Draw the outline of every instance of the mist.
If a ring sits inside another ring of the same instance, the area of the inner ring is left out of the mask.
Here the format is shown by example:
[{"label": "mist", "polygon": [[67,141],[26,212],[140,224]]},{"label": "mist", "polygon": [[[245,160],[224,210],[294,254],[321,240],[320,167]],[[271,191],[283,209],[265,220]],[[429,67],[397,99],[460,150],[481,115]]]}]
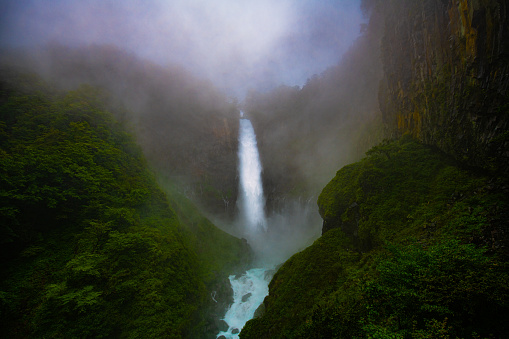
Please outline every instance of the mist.
[{"label": "mist", "polygon": [[117,118],[130,123],[149,162],[162,179],[178,182],[178,191],[193,201],[218,226],[236,236],[245,237],[236,221],[238,190],[237,156],[238,112],[242,105],[246,108],[259,140],[269,229],[262,236],[250,238],[252,248],[266,260],[282,261],[319,237],[321,224],[316,205],[317,195],[336,170],[350,160],[357,140],[353,133],[377,113],[375,108],[380,66],[371,60],[377,58],[376,43],[368,43],[364,30],[368,19],[361,9],[361,0],[278,0],[242,1],[228,0],[121,1],[3,0],[0,18],[0,48],[18,52],[10,59],[28,64],[46,79],[67,91],[85,83],[100,87],[112,96]]},{"label": "mist", "polygon": [[124,1],[8,0],[2,1],[0,19],[0,43],[2,47],[27,47],[55,43],[73,47],[100,44],[114,45],[164,66],[177,64],[198,76],[213,82],[217,87],[229,95],[242,99],[247,89],[269,90],[282,84],[303,86],[308,78],[335,64],[358,36],[361,24],[365,21],[360,10],[360,0],[328,0],[324,1],[270,0],[249,1],[221,0],[216,1],[198,0],[149,1],[131,0]]}]

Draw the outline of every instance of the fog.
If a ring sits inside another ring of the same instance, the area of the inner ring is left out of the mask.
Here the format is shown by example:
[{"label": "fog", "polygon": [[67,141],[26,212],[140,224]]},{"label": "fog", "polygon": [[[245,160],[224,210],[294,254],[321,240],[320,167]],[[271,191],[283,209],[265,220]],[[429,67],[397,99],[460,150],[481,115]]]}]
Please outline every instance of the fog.
[{"label": "fog", "polygon": [[181,65],[198,76],[208,79],[229,95],[242,98],[247,89],[269,90],[282,84],[302,86],[312,75],[319,73],[337,62],[359,34],[361,24],[364,20],[360,8],[360,0],[152,0],[148,1],[134,0],[117,1],[105,0],[72,1],[66,0],[7,0],[1,2],[0,19],[0,43],[2,47],[43,45],[49,42],[72,46],[95,44],[111,44],[163,65],[174,64]]},{"label": "fog", "polygon": [[250,237],[251,244],[256,253],[265,253],[265,260],[282,261],[312,242],[320,235],[321,222],[316,204],[318,194],[339,168],[355,159],[378,138],[366,125],[378,116],[377,91],[381,73],[378,45],[381,28],[363,15],[361,0],[150,0],[92,0],[82,1],[60,0],[10,0],[0,2],[0,46],[10,62],[25,64],[61,89],[74,89],[87,82],[111,95],[116,119],[129,122],[148,161],[159,177],[177,184],[177,190],[190,199],[218,226],[236,236],[245,237],[236,221],[238,189],[237,154],[239,109],[243,107],[254,126],[258,139],[263,175],[269,230],[260,237]]}]

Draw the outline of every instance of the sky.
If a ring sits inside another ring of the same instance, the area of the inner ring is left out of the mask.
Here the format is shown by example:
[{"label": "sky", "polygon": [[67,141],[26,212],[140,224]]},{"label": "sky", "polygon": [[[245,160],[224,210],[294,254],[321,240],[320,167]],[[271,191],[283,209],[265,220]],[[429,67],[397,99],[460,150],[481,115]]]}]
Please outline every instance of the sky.
[{"label": "sky", "polygon": [[360,0],[0,0],[0,46],[39,46],[49,42],[68,45],[109,44],[115,45],[162,65],[180,65],[198,76],[211,81],[219,88],[233,96],[241,96],[247,89],[268,90],[280,85],[301,86],[314,74],[318,74],[336,63],[360,33],[360,25],[365,21],[360,10]]}]

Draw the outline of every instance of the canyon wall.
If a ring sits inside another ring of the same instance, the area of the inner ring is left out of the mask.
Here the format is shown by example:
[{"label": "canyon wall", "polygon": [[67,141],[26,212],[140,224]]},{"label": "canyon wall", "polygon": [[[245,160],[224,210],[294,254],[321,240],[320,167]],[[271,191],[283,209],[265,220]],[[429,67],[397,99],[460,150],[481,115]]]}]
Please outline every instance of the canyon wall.
[{"label": "canyon wall", "polygon": [[438,0],[410,1],[397,0],[380,2],[377,6],[385,18],[385,30],[381,52],[384,69],[384,78],[380,85],[379,100],[384,122],[391,138],[408,132],[423,142],[435,146],[459,160],[473,166],[507,173],[509,160],[509,143],[507,130],[509,121],[509,88],[509,6],[505,0]]}]

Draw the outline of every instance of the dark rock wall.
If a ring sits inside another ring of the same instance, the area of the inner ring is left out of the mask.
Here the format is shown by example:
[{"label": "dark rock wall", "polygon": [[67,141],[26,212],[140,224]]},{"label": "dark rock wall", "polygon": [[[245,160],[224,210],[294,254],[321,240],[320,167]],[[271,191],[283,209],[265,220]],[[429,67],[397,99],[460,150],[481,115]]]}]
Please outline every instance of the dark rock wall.
[{"label": "dark rock wall", "polygon": [[509,143],[507,130],[509,121],[509,4],[504,0],[434,0],[412,1],[397,0],[392,2],[382,1],[378,7],[385,17],[385,33],[382,43],[382,60],[384,67],[384,78],[380,86],[379,99],[384,122],[393,137],[408,132],[425,143],[437,146],[443,151],[468,164],[486,169],[507,172],[509,161]]}]

